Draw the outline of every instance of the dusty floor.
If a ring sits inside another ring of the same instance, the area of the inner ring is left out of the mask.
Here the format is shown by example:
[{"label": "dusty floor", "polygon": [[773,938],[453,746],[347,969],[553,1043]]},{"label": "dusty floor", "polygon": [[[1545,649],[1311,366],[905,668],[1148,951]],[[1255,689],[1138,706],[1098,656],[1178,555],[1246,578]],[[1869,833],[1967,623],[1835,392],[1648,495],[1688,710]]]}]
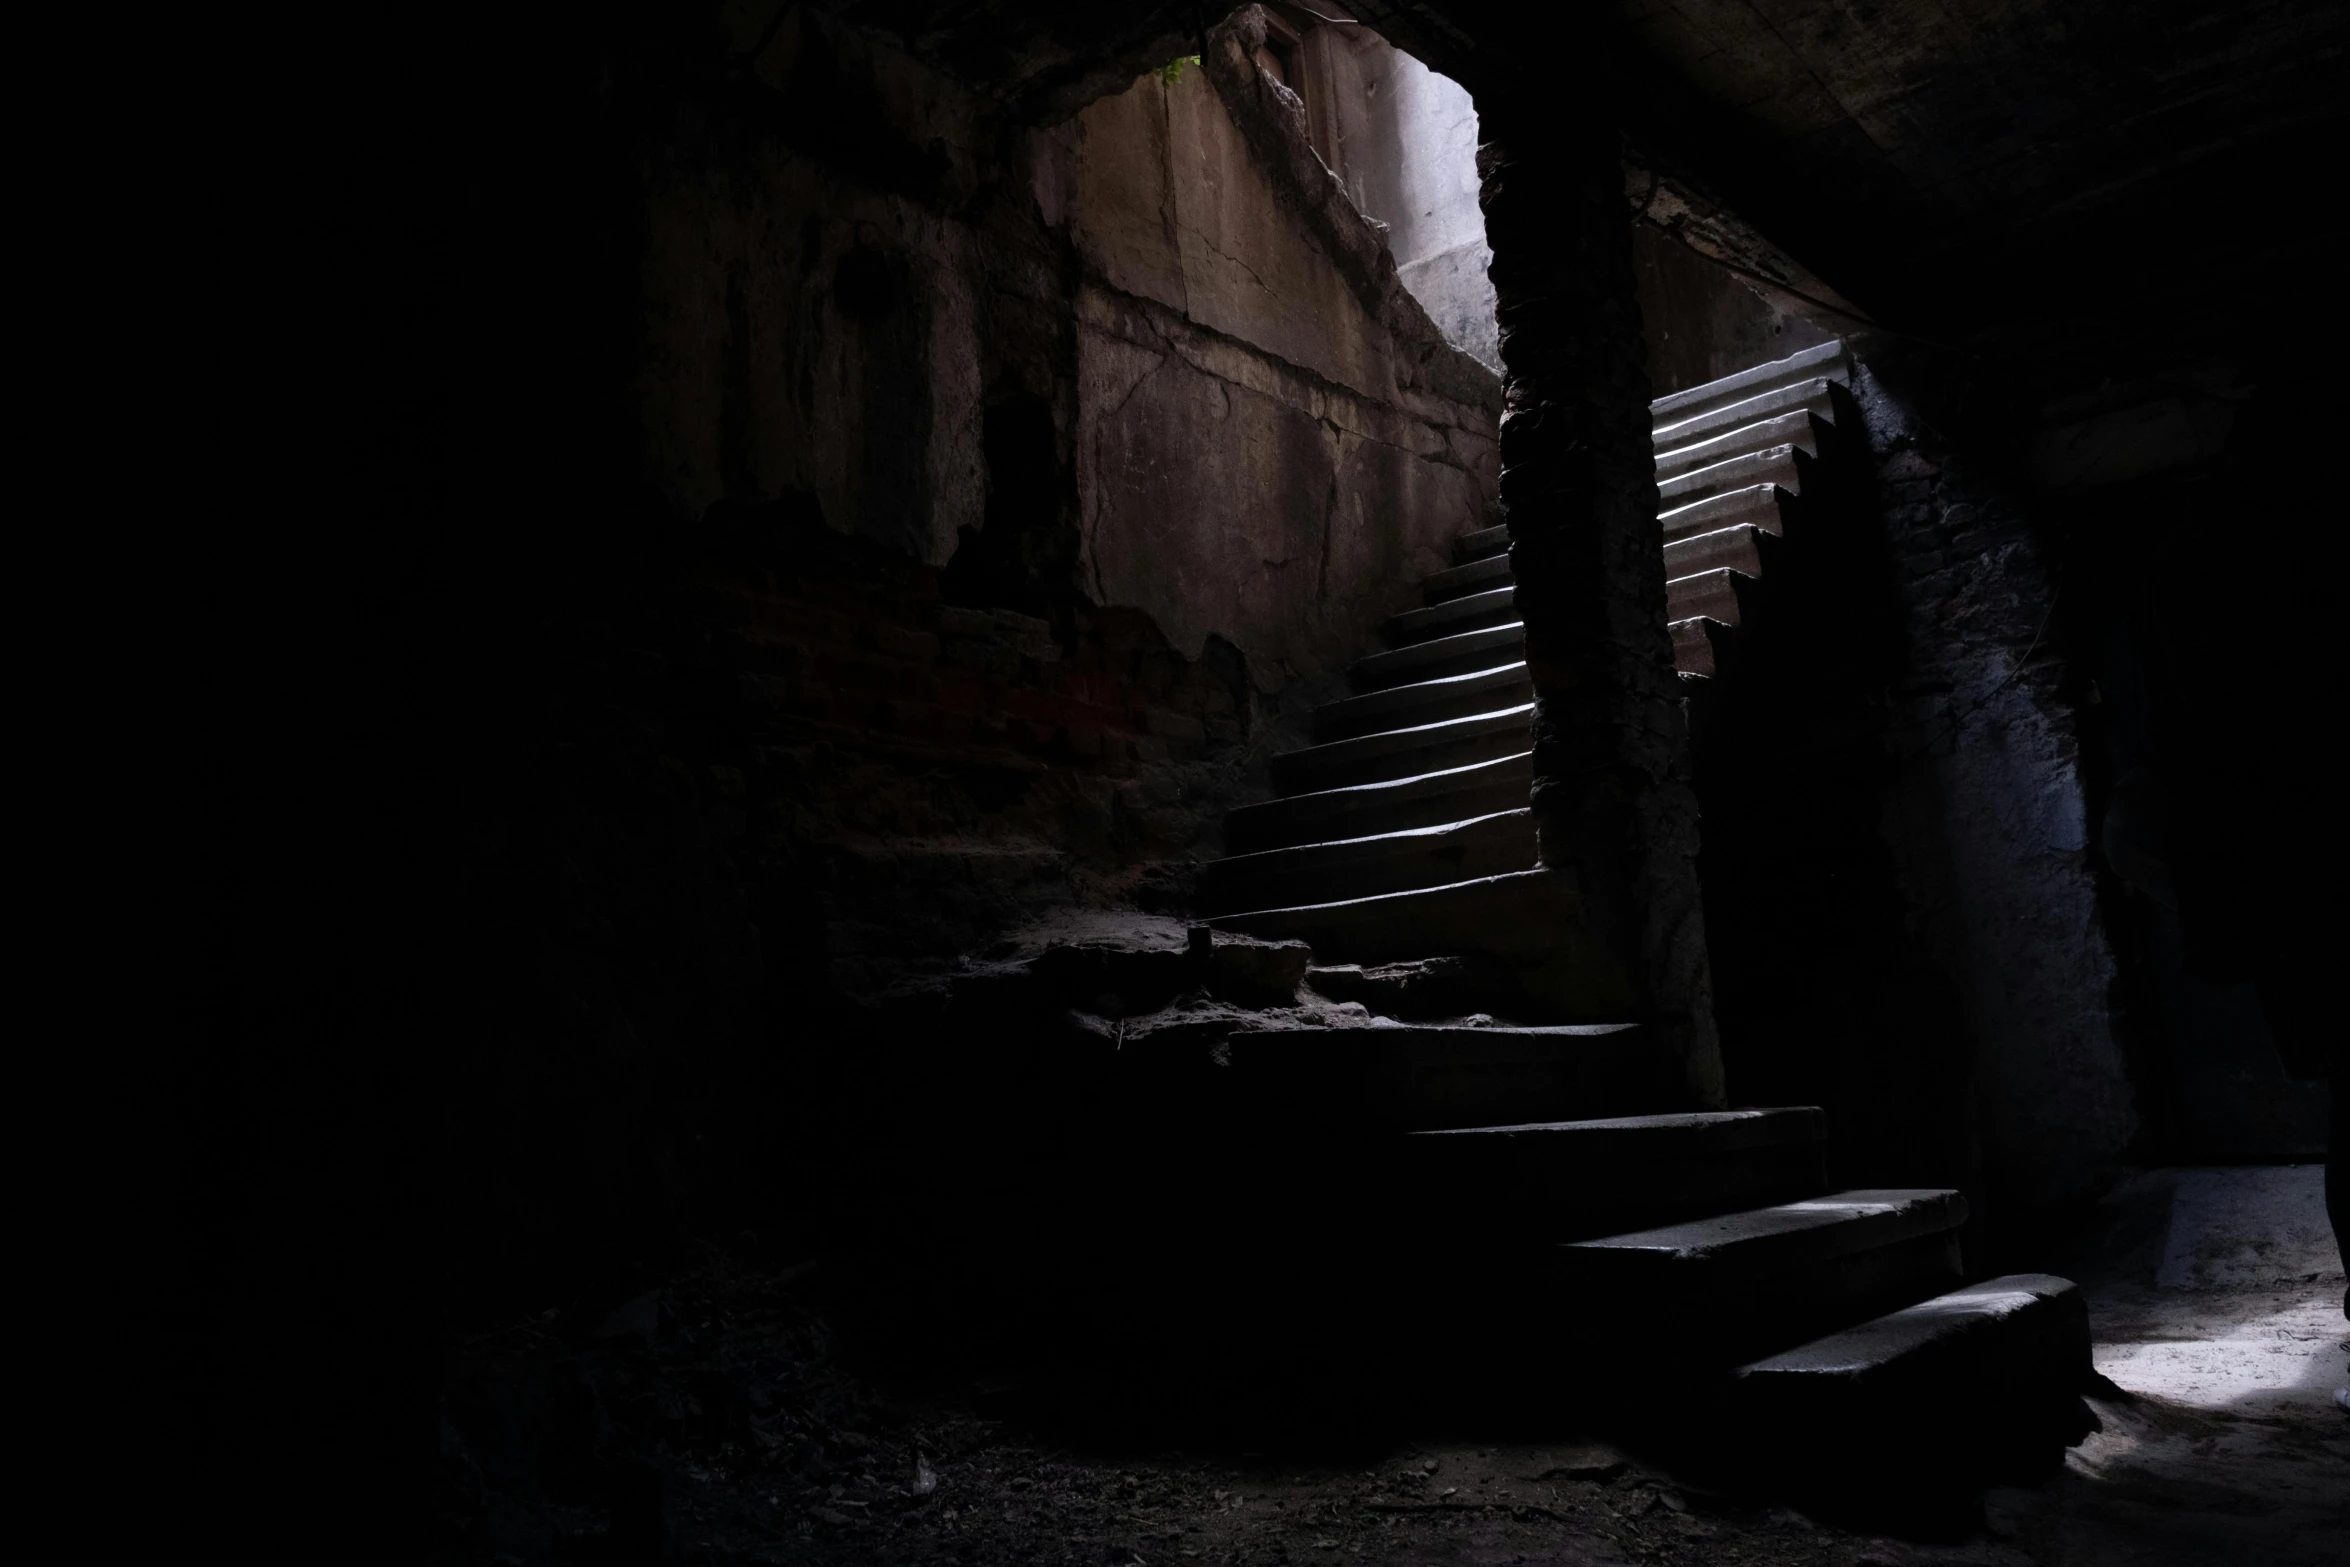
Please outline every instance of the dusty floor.
[{"label": "dusty floor", "polygon": [[2162,1171],[2121,1192],[2104,1243],[2083,1261],[2107,1392],[2092,1401],[2104,1424],[2046,1485],[1990,1492],[1979,1514],[1929,1540],[1894,1539],[1700,1491],[1569,1431],[1550,1441],[1497,1445],[1435,1440],[1293,1454],[1107,1450],[973,1413],[966,1396],[886,1390],[834,1356],[811,1269],[764,1267],[725,1253],[598,1325],[536,1319],[469,1345],[453,1368],[444,1431],[448,1562],[1068,1563],[1089,1567],[1207,1563],[1557,1564],[1702,1563],[2092,1567],[2121,1564],[2350,1562],[2350,1422],[2331,1401],[2345,1374],[2340,1265],[2305,1232],[2308,1173],[2279,1172],[2254,1184]]},{"label": "dusty floor", "polygon": [[2097,1369],[2128,1396],[2092,1399],[2105,1427],[2071,1454],[2065,1474],[2038,1491],[1997,1491],[1985,1500],[1988,1529],[2021,1545],[2035,1561],[2092,1567],[2126,1563],[2340,1563],[2350,1560],[2350,1419],[2333,1404],[2333,1390],[2350,1382],[2341,1266],[2323,1211],[2320,1166],[2149,1173],[2117,1191],[2107,1205],[2114,1218],[2104,1242],[2079,1269],[2090,1296]]}]

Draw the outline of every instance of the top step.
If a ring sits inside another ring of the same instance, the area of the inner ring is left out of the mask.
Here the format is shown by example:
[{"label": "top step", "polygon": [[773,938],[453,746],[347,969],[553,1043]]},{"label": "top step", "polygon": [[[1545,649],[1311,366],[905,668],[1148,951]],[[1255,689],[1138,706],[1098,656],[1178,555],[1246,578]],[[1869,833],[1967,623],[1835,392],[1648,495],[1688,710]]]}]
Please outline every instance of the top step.
[{"label": "top step", "polygon": [[1850,375],[1845,346],[1839,339],[1651,402],[1652,423],[1660,427],[1683,423],[1717,408],[1744,401],[1795,382],[1821,378],[1844,382]]}]

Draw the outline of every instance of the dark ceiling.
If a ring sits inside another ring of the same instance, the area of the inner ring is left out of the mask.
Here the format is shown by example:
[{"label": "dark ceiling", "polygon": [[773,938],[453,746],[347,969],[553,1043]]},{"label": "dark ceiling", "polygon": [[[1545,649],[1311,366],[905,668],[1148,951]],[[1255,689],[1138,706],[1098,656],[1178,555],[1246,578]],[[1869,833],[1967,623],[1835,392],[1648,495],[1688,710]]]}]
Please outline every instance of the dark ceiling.
[{"label": "dark ceiling", "polygon": [[[2298,333],[2321,297],[2345,101],[2340,78],[2350,6],[2297,0],[1619,0],[1591,6],[1529,6],[1518,0],[1355,0],[1351,12],[1473,90],[1491,121],[1525,109],[1535,136],[1566,107],[1605,107],[1647,161],[1709,189],[1730,211],[1889,328],[2024,367],[2042,394],[2257,362],[2266,344]],[[1182,45],[1216,7],[852,1],[839,9],[863,25],[879,27],[1029,118],[1059,113]]]}]

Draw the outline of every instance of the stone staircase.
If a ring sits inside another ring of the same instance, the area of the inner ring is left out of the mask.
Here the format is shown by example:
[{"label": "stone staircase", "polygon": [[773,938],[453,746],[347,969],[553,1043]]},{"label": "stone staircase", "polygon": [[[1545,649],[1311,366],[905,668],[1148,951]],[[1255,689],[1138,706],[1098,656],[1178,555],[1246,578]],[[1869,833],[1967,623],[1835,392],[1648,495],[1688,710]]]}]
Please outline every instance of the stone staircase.
[{"label": "stone staircase", "polygon": [[[1209,1093],[1253,1107],[1210,1139],[1237,1191],[1313,1193],[1284,1207],[1329,1214],[1349,1168],[1391,1194],[1316,1261],[1316,1296],[1390,1297],[1448,1346],[1447,1381],[1515,1390],[1570,1388],[1626,1411],[1669,1387],[1674,1421],[1702,1429],[1799,1490],[1820,1473],[1897,1486],[1890,1462],[1972,1480],[2041,1467],[2084,1433],[2079,1393],[2089,1373],[2086,1311],[2070,1282],[2031,1274],[1966,1285],[1958,1243],[1966,1202],[1955,1190],[1832,1190],[1819,1109],[1687,1110],[1642,1064],[1641,1029],[1603,1021],[1609,997],[1586,982],[1574,892],[1536,864],[1529,809],[1531,692],[1502,528],[1462,538],[1454,565],[1426,583],[1425,606],[1394,617],[1385,650],[1353,666],[1353,694],[1315,713],[1316,744],[1275,760],[1276,797],[1228,816],[1228,857],[1207,867],[1192,957],[1213,996],[1215,963],[1277,942],[1310,945],[1309,998],[1361,1003],[1359,1027],[1314,1022],[1226,1029],[1195,1100],[1168,1075],[1146,1097],[1193,1129],[1214,1121]],[[1834,343],[1654,403],[1674,648],[1685,675],[1712,675],[1799,510],[1798,498],[1836,436],[1832,388],[1849,370]],[[1385,1258],[1391,1223],[1444,1238],[1444,1263],[1407,1284],[1375,1271],[1336,1285],[1352,1249]],[[1295,1239],[1278,1226],[1250,1266],[1263,1274]],[[1328,1336],[1330,1318],[1308,1312],[1299,1342]],[[1272,1160],[1242,1179],[1233,1159]]]},{"label": "stone staircase", "polygon": [[[1516,1011],[1579,1019],[1621,1014],[1622,998],[1588,955],[1557,951],[1558,933],[1574,924],[1576,899],[1554,874],[1539,869],[1530,810],[1532,696],[1504,526],[1466,534],[1454,547],[1457,564],[1425,582],[1425,607],[1393,616],[1384,633],[1390,647],[1351,666],[1352,695],[1316,709],[1313,744],[1274,759],[1275,798],[1227,815],[1227,856],[1204,869],[1200,910],[1222,929],[1308,941],[1326,962],[1382,964],[1440,954],[1486,958]],[[1844,345],[1834,342],[1652,403],[1671,633],[1677,666],[1686,676],[1710,677],[1798,515],[1807,481],[1837,440],[1833,388],[1850,376]]]}]

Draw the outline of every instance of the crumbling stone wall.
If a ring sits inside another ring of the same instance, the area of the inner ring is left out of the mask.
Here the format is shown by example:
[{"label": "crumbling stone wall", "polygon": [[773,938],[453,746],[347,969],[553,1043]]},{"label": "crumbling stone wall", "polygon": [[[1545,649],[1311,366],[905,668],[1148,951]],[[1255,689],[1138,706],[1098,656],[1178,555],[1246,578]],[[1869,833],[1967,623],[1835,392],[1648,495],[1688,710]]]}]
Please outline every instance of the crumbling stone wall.
[{"label": "crumbling stone wall", "polygon": [[[644,217],[635,387],[645,487],[673,518],[729,514],[801,545],[765,554],[721,641],[776,758],[815,745],[822,761],[736,769],[746,809],[788,824],[797,848],[769,862],[806,879],[861,994],[885,986],[889,966],[935,961],[1057,903],[1180,899],[1184,864],[1213,851],[1222,808],[1256,792],[1264,748],[1490,511],[1498,387],[1409,306],[1373,230],[1320,173],[1293,113],[1220,28],[1208,70],[1150,74],[1056,126],[1034,131],[994,124],[971,96],[920,63],[800,9],[745,45],[738,101],[689,99],[680,113],[716,122],[698,134],[644,137],[630,160]],[[839,580],[812,561],[841,558],[811,526],[881,551]],[[1003,670],[974,684],[980,638],[1011,625]],[[872,586],[885,554],[919,577]]]},{"label": "crumbling stone wall", "polygon": [[1855,388],[1881,468],[1886,536],[1901,579],[1903,669],[1890,697],[1885,825],[1918,931],[1946,961],[1971,1038],[1986,1170],[2007,1196],[2033,1204],[2079,1200],[2099,1190],[2138,1130],[2134,1096],[2112,1020],[2116,965],[2096,887],[2078,734],[2052,629],[2056,585],[2029,506],[1980,461],[1971,461],[1864,366]]},{"label": "crumbling stone wall", "polygon": [[[1315,165],[1293,102],[1262,81],[1232,28],[1217,30],[1204,69],[1145,79],[1040,140],[1035,178],[1047,223],[1066,222],[1080,271],[1076,295],[1080,579],[1094,600],[1140,606],[1187,652],[1220,634],[1241,650],[1268,696],[1297,680],[1321,683],[1366,647],[1372,627],[1410,602],[1418,581],[1450,564],[1450,541],[1488,521],[1494,478],[1498,386],[1427,323],[1389,301],[1393,262],[1378,274],[1377,236]],[[1355,248],[1333,260],[1333,234]]]},{"label": "crumbling stone wall", "polygon": [[[1397,313],[1374,233],[1301,186],[1280,142],[1242,136],[1201,73],[1140,95],[1192,104],[1183,200],[1195,235],[1170,243],[1155,209],[1139,238],[1182,263],[1173,305],[1104,274],[1125,217],[1086,183],[1084,127],[1035,132],[914,61],[810,9],[623,7],[574,33],[487,28],[464,50],[421,20],[392,29],[320,125],[312,289],[286,451],[308,463],[220,562],[222,628],[250,643],[212,682],[254,707],[215,769],[237,901],[205,980],[210,1034],[171,1080],[238,1173],[216,1202],[259,1270],[239,1321],[406,1322],[407,1342],[553,1295],[605,1293],[663,1264],[686,1229],[755,1217],[812,1246],[842,1129],[839,1060],[873,1043],[871,1001],[907,974],[1047,909],[1079,903],[1181,905],[1183,866],[1211,848],[1224,805],[1249,796],[1292,697],[1360,648],[1453,533],[1480,524],[1492,469],[1491,378]],[[325,1149],[358,1176],[331,1198],[303,1183]],[[244,1328],[212,1321],[195,1332],[233,1366]],[[1249,267],[1304,302],[1280,307],[1244,287]]]}]

